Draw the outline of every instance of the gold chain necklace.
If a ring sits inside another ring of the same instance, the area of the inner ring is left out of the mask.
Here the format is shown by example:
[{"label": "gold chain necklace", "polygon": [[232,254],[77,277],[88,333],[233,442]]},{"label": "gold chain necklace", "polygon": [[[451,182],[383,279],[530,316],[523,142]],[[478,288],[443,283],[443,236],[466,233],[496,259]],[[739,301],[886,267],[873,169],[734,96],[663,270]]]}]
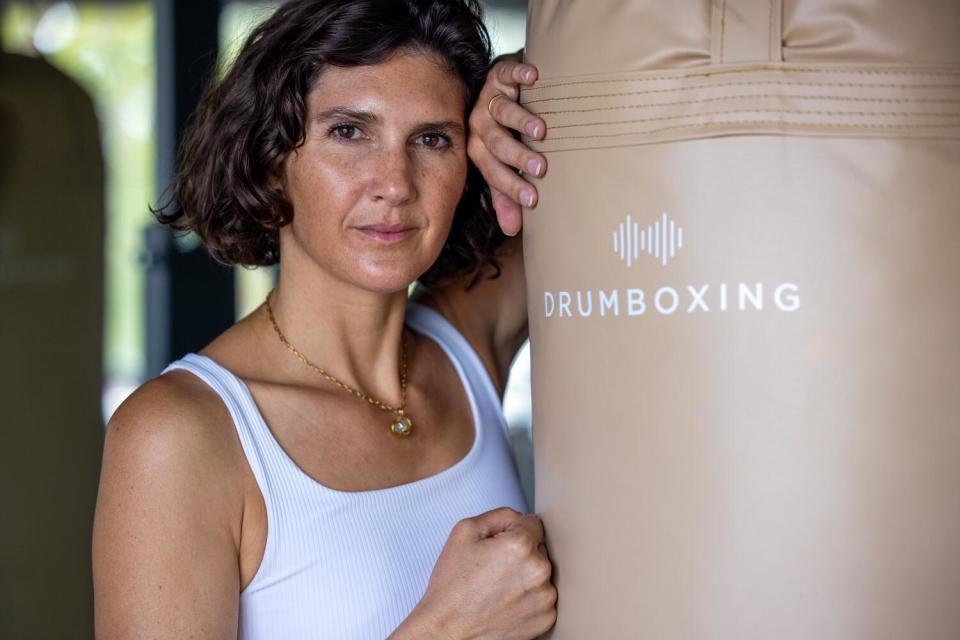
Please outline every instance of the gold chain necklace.
[{"label": "gold chain necklace", "polygon": [[413,431],[413,422],[405,413],[407,372],[406,351],[405,340],[401,334],[401,356],[400,371],[401,393],[401,404],[395,407],[382,402],[352,387],[336,378],[310,361],[287,340],[279,327],[274,315],[270,302],[270,294],[265,301],[266,310],[274,330],[285,347],[305,365],[340,388],[380,409],[393,414],[390,430],[395,436],[405,438],[411,435]]}]

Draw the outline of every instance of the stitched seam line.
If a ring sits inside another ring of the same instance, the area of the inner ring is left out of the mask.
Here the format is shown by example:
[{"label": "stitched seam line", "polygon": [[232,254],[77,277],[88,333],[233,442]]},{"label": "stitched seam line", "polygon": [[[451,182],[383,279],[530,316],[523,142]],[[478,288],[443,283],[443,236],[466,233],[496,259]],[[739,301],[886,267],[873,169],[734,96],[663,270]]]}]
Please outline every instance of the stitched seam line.
[{"label": "stitched seam line", "polygon": [[568,136],[553,138],[543,141],[525,140],[529,143],[544,143],[564,140],[613,138],[620,137],[646,135],[672,130],[692,128],[706,128],[736,125],[758,125],[784,127],[797,127],[843,129],[876,129],[880,130],[901,129],[929,129],[960,128],[960,124],[839,124],[804,122],[793,122],[774,120],[734,120],[721,122],[674,125],[641,131],[575,136]]},{"label": "stitched seam line", "polygon": [[610,126],[639,123],[724,115],[753,113],[758,114],[776,113],[781,114],[806,115],[841,117],[936,117],[955,118],[960,117],[960,113],[935,114],[906,112],[870,112],[803,110],[766,109],[736,109],[711,112],[706,112],[683,115],[657,116],[657,117],[612,121],[583,123],[548,126],[548,130],[552,130],[593,126]]},{"label": "stitched seam line", "polygon": [[723,64],[724,56],[725,32],[726,0],[721,0],[721,12],[720,45],[719,62]]},{"label": "stitched seam line", "polygon": [[768,50],[767,55],[769,60],[773,61],[774,56],[773,51],[773,28],[774,2],[779,0],[770,0],[768,4],[769,8],[768,25]]},{"label": "stitched seam line", "polygon": [[768,81],[757,81],[711,84],[704,84],[692,86],[657,89],[641,91],[548,98],[541,98],[520,103],[525,105],[566,100],[596,99],[657,94],[662,93],[731,87],[738,86],[793,86],[847,88],[860,89],[937,89],[956,90],[960,89],[960,84],[914,84],[892,83],[847,83],[809,82],[782,80],[770,80]]},{"label": "stitched seam line", "polygon": [[614,111],[661,107],[668,106],[683,106],[706,103],[748,99],[785,99],[808,100],[825,100],[874,103],[894,103],[899,104],[912,103],[935,104],[955,104],[960,103],[960,98],[955,99],[941,98],[891,98],[793,94],[738,94],[740,95],[723,96],[698,100],[652,103],[645,103],[592,108],[548,111],[537,112],[538,116],[556,115],[605,111]]},{"label": "stitched seam line", "polygon": [[797,67],[786,67],[766,66],[749,68],[719,69],[707,71],[645,77],[646,78],[621,78],[558,82],[551,84],[539,84],[533,87],[525,88],[524,92],[550,89],[555,87],[628,82],[648,82],[662,80],[674,80],[697,77],[706,77],[718,75],[772,72],[797,73],[819,73],[865,75],[901,75],[924,76],[960,76],[960,70],[943,71],[923,70],[862,69],[858,68],[842,69],[835,68]]}]

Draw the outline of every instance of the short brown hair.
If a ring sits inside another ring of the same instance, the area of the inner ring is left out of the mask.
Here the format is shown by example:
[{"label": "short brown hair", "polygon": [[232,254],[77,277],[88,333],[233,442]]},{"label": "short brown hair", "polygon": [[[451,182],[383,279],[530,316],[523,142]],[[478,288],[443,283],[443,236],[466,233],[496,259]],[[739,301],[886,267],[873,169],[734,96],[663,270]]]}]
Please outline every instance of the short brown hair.
[{"label": "short brown hair", "polygon": [[[479,4],[474,0],[289,0],[251,33],[223,81],[210,83],[182,144],[170,202],[154,211],[159,221],[177,230],[195,232],[215,259],[229,265],[261,266],[275,264],[279,259],[279,229],[292,221],[293,206],[270,182],[281,175],[285,158],[305,141],[307,95],[327,65],[345,67],[378,64],[397,51],[416,51],[435,56],[461,78],[468,113],[485,80],[490,60],[490,47]],[[495,221],[489,190],[473,163],[469,163],[465,193],[458,205],[447,241],[434,265],[419,279],[427,285],[471,276],[468,287],[475,283],[486,266],[492,267],[492,278],[500,274],[494,253],[505,238]]]}]

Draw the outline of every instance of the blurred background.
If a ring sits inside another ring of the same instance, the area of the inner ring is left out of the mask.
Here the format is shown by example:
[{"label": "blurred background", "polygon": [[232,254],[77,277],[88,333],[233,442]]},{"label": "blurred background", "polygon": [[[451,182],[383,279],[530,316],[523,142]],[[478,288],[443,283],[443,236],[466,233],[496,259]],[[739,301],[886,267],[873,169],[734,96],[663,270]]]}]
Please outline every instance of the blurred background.
[{"label": "blurred background", "polygon": [[[89,543],[104,424],[130,391],[184,353],[196,350],[261,303],[273,282],[273,269],[228,269],[211,261],[192,237],[177,238],[154,224],[148,206],[159,202],[172,176],[177,141],[207,79],[229,65],[245,36],[278,3],[205,0],[0,0],[0,358],[0,498],[0,640],[93,637]],[[532,500],[532,465],[530,451],[529,357],[525,346],[515,363],[504,403],[525,488]],[[496,55],[520,49],[524,41],[526,0],[484,1]]]}]

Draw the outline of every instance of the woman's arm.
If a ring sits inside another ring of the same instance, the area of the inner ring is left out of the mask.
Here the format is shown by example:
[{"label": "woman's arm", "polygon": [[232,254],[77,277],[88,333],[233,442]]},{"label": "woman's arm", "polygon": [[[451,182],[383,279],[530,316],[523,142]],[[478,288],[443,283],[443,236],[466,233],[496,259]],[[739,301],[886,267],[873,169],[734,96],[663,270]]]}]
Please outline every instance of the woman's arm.
[{"label": "woman's arm", "polygon": [[[521,85],[532,85],[537,79],[536,68],[520,63],[521,54],[501,57],[492,67],[469,119],[468,154],[490,186],[499,222],[504,232],[513,237],[506,241],[498,257],[502,274],[496,279],[483,278],[467,292],[464,282],[455,282],[444,286],[418,290],[413,299],[434,307],[456,326],[479,354],[502,398],[511,362],[528,335],[526,292],[524,273],[520,202],[529,208],[536,206],[537,194],[535,187],[517,172],[543,176],[546,171],[546,159],[515,138],[510,130],[522,131],[529,136],[541,139],[545,133],[545,123],[516,103]],[[492,99],[499,93],[503,98]]]},{"label": "woman's arm", "polygon": [[430,306],[439,312],[456,327],[480,356],[497,390],[502,398],[512,360],[527,337],[527,315],[525,282],[523,268],[523,245],[521,235],[507,239],[498,252],[498,262],[501,268],[501,275],[494,280],[483,276],[467,291],[467,280],[429,287],[418,285],[411,299],[415,302]]},{"label": "woman's arm", "polygon": [[237,637],[239,590],[238,549],[239,519],[242,515],[242,482],[236,481],[236,464],[229,444],[237,439],[223,428],[233,428],[224,406],[207,398],[209,394],[185,373],[173,373],[148,383],[123,404],[108,425],[94,528],[93,544],[96,632],[98,640],[137,638],[233,638]]},{"label": "woman's arm", "polygon": [[454,527],[434,568],[425,595],[410,615],[387,640],[418,640],[424,638],[491,640],[528,640],[539,636],[551,628],[556,620],[557,591],[551,582],[552,569],[543,540],[543,525],[538,517],[519,513],[508,508],[500,508],[461,521]]},{"label": "woman's arm", "polygon": [[500,227],[508,235],[516,235],[522,226],[521,205],[531,209],[536,207],[538,196],[535,186],[525,179],[518,172],[542,177],[548,168],[545,156],[533,151],[514,137],[514,131],[535,139],[542,139],[546,133],[546,123],[518,104],[520,87],[534,85],[538,77],[537,67],[522,63],[522,51],[499,57],[492,66],[469,119],[468,155],[483,175],[490,187]]}]

